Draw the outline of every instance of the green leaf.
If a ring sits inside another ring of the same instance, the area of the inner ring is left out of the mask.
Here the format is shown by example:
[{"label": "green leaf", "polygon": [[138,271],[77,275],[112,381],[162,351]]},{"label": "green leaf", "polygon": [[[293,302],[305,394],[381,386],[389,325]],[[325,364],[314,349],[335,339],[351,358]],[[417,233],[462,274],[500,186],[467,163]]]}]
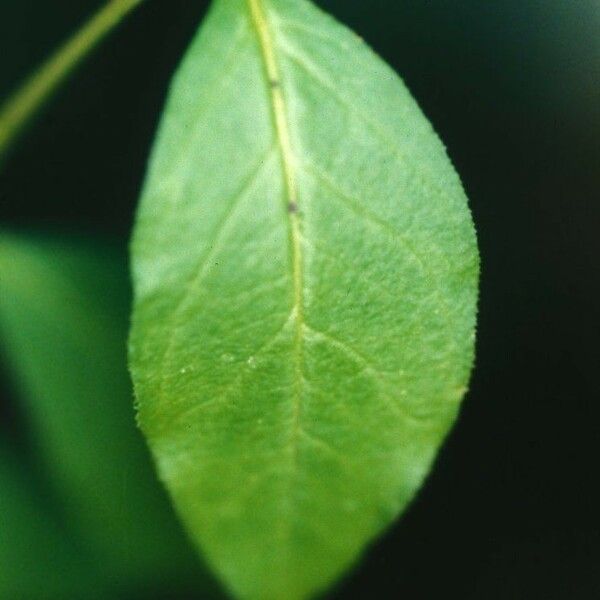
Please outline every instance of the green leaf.
[{"label": "green leaf", "polygon": [[35,440],[37,452],[74,531],[94,553],[99,570],[114,584],[122,587],[159,584],[198,569],[194,555],[188,548],[164,493],[156,480],[142,437],[136,429],[131,399],[132,395],[126,365],[126,337],[128,325],[129,289],[125,257],[110,247],[72,239],[63,241],[55,239],[2,233],[0,237],[0,341],[21,391]]},{"label": "green leaf", "polygon": [[211,563],[237,597],[264,600],[305,598],[326,587],[356,561],[362,550],[406,508],[427,475],[437,451],[456,416],[472,367],[478,272],[476,241],[465,194],[440,142],[399,78],[358,37],[304,0],[217,0],[175,77],[153,153],[138,215],[133,247],[135,303],[131,344],[131,363],[142,426],[183,521]]},{"label": "green leaf", "polygon": [[24,472],[13,453],[4,443],[0,443],[0,600],[13,600],[18,597],[28,600],[61,600],[80,597],[97,598],[99,589],[96,575],[92,574],[88,557],[81,555],[76,547],[67,540],[57,520],[42,507],[40,492],[34,483]]}]

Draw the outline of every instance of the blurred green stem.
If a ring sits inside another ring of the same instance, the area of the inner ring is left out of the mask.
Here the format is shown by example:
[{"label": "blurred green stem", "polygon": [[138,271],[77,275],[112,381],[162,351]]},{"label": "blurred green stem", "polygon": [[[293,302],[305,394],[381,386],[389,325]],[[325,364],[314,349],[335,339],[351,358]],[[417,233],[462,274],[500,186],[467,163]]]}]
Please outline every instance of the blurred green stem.
[{"label": "blurred green stem", "polygon": [[28,122],[93,48],[143,0],[110,0],[98,12],[61,47],[43,63],[0,109],[0,163]]}]

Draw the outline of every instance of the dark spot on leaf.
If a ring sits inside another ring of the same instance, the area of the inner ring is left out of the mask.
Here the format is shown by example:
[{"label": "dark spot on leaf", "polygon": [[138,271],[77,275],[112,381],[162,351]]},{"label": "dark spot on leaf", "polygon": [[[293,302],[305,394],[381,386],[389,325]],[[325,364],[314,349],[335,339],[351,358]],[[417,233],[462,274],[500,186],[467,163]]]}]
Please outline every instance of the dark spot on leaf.
[{"label": "dark spot on leaf", "polygon": [[294,202],[290,202],[288,205],[288,211],[291,213],[297,213],[298,209],[298,207],[296,203]]},{"label": "dark spot on leaf", "polygon": [[271,87],[272,88],[277,88],[281,85],[280,84],[279,80],[275,79],[271,79],[270,81],[269,79],[269,83]]}]

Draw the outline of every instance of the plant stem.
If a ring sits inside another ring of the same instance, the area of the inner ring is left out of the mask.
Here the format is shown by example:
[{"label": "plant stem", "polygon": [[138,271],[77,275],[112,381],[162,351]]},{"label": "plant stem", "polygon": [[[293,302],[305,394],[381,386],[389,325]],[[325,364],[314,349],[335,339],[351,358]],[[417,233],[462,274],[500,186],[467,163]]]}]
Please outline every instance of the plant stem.
[{"label": "plant stem", "polygon": [[28,122],[96,45],[113,29],[143,0],[110,0],[101,9],[36,70],[0,109],[0,164],[11,144],[13,144]]}]

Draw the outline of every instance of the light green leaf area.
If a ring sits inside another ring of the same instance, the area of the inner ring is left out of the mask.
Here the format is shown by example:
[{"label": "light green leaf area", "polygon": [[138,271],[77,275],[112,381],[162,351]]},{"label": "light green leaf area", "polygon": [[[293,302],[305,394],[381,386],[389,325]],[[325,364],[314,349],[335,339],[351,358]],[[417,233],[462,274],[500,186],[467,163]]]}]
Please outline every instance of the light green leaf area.
[{"label": "light green leaf area", "polygon": [[63,600],[67,598],[100,598],[97,579],[90,571],[90,564],[67,539],[57,520],[41,508],[35,484],[24,474],[12,452],[2,443],[0,447],[0,600],[24,599],[29,600]]},{"label": "light green leaf area", "polygon": [[35,445],[35,456],[42,466],[73,532],[94,558],[98,570],[108,584],[121,587],[159,584],[164,581],[180,580],[186,573],[199,569],[153,471],[143,439],[135,424],[131,390],[126,365],[126,334],[128,326],[129,284],[125,257],[104,244],[68,238],[64,241],[48,237],[20,236],[3,232],[0,236],[0,346],[23,399],[25,416],[29,421]]},{"label": "light green leaf area", "polygon": [[131,346],[131,361],[141,424],[156,458],[158,469],[194,539],[235,596],[257,600],[302,599],[322,590],[356,561],[362,550],[404,510],[426,477],[437,451],[456,416],[472,367],[478,274],[478,258],[474,230],[463,188],[438,138],[397,75],[355,35],[304,0],[217,0],[176,75],[155,145],[139,211],[133,246],[135,304]]}]

